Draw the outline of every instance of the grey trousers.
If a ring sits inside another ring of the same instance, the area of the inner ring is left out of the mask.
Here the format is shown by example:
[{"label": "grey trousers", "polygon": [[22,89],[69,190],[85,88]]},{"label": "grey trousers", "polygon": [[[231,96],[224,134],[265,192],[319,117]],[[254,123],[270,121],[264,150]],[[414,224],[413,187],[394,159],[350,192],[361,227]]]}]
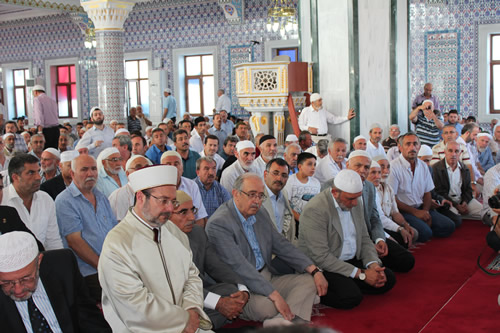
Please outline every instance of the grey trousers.
[{"label": "grey trousers", "polygon": [[[260,274],[273,285],[273,286],[285,300],[294,314],[305,320],[310,321],[313,303],[317,290],[312,276],[306,273],[302,274],[291,274],[276,276],[272,276],[268,269],[264,268]],[[251,294],[250,298],[242,313],[241,318],[246,320],[261,321],[277,316],[279,313],[274,304],[268,297],[256,294]]]}]

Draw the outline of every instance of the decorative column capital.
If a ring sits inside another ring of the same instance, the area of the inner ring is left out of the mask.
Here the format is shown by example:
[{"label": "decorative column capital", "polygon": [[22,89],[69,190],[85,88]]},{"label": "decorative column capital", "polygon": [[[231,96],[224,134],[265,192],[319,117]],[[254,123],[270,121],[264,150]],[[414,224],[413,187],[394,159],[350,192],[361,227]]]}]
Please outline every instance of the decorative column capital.
[{"label": "decorative column capital", "polygon": [[81,5],[94,23],[96,31],[123,31],[123,26],[125,21],[135,5],[134,1],[104,0],[92,0],[88,1],[82,0]]}]

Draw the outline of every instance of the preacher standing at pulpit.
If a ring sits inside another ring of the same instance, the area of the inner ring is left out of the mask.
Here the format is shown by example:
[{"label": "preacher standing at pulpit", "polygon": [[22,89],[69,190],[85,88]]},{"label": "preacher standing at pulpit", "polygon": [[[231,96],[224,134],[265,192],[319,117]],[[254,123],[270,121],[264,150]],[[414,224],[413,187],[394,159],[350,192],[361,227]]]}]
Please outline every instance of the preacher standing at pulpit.
[{"label": "preacher standing at pulpit", "polygon": [[320,139],[327,139],[331,142],[331,137],[328,131],[328,124],[341,124],[355,117],[354,109],[350,109],[347,116],[341,117],[334,115],[323,108],[322,97],[317,93],[313,93],[310,98],[311,104],[310,106],[304,108],[301,113],[298,120],[300,130],[304,131],[308,131],[311,133],[313,141],[317,143]]}]

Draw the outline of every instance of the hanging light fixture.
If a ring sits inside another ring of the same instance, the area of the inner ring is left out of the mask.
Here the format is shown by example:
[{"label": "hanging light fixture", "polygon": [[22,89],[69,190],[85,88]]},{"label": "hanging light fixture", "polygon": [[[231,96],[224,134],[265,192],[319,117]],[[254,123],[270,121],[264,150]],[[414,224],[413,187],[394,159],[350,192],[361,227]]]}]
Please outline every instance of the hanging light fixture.
[{"label": "hanging light fixture", "polygon": [[89,27],[91,28],[87,28],[85,32],[85,39],[84,44],[87,49],[91,49],[96,47],[95,31],[93,27]]},{"label": "hanging light fixture", "polygon": [[266,27],[268,32],[272,32],[279,33],[283,39],[287,39],[292,37],[297,39],[298,33],[297,11],[294,5],[293,0],[271,0],[271,5],[268,10],[268,14]]}]

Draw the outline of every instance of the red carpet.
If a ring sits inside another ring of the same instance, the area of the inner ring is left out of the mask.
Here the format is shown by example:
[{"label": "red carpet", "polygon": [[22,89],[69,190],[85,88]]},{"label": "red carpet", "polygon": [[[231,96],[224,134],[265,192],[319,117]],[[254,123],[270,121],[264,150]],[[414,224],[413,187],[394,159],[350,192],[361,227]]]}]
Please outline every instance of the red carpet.
[{"label": "red carpet", "polygon": [[[339,310],[320,306],[319,314],[313,317],[313,325],[330,327],[343,332],[459,332],[500,332],[499,308],[497,298],[500,291],[500,277],[491,277],[480,271],[476,265],[477,257],[485,245],[485,236],[489,229],[479,221],[464,221],[463,225],[448,239],[434,239],[414,250],[416,261],[414,269],[407,274],[397,274],[397,282],[393,290],[384,295],[372,296],[367,294],[359,307],[349,310]],[[496,256],[488,247],[483,255],[484,267]],[[254,324],[240,320],[229,327],[236,327]]]}]

